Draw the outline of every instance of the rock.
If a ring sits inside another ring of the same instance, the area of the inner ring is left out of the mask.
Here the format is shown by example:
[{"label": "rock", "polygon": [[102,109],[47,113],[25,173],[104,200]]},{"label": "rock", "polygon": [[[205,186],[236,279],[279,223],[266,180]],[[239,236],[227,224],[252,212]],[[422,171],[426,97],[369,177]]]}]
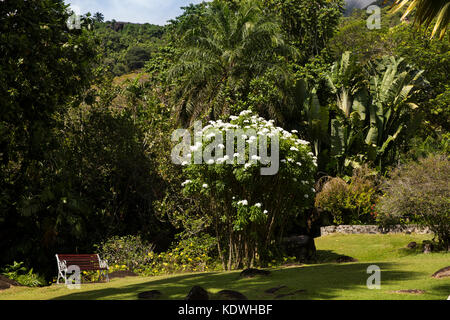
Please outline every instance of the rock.
[{"label": "rock", "polygon": [[272,294],[273,294],[281,289],[286,288],[288,287],[284,285],[283,285],[281,286],[280,286],[272,288],[265,290],[265,293]]},{"label": "rock", "polygon": [[10,279],[9,278],[5,276],[0,274],[0,281],[11,285],[12,286],[22,286],[21,284],[14,280]]},{"label": "rock", "polygon": [[240,277],[243,278],[251,278],[257,276],[268,276],[270,273],[270,271],[254,269],[255,268],[244,269],[240,274]]},{"label": "rock", "polygon": [[191,300],[189,301],[196,300],[209,300],[208,292],[206,290],[199,286],[194,286],[187,295],[186,300]]},{"label": "rock", "polygon": [[307,261],[314,257],[316,253],[316,249],[314,241],[314,238],[307,235],[301,235],[288,237],[282,239],[282,245],[285,252],[288,256],[295,256],[297,259],[297,261]]},{"label": "rock", "polygon": [[280,294],[275,297],[275,299],[278,299],[283,298],[288,296],[292,296],[295,294],[291,293],[286,293],[288,294]]},{"label": "rock", "polygon": [[293,296],[300,293],[304,293],[307,291],[305,290],[296,290],[296,291],[289,293],[277,295],[275,298],[278,299],[290,296]]},{"label": "rock", "polygon": [[248,298],[246,296],[239,292],[230,290],[223,290],[218,293],[219,297],[225,300],[248,300]]},{"label": "rock", "polygon": [[139,299],[152,300],[159,298],[162,294],[160,291],[156,290],[150,290],[152,291],[147,291],[139,293],[138,296]]},{"label": "rock", "polygon": [[443,268],[439,270],[432,275],[433,278],[438,278],[438,279],[446,277],[450,277],[450,266]]},{"label": "rock", "polygon": [[415,242],[410,242],[407,246],[407,248],[412,249],[416,248],[417,247],[417,243]]},{"label": "rock", "polygon": [[10,284],[1,280],[0,281],[0,290],[8,289],[12,286]]},{"label": "rock", "polygon": [[342,263],[357,262],[358,260],[354,258],[347,256],[344,255],[339,257],[336,260],[337,263]]}]

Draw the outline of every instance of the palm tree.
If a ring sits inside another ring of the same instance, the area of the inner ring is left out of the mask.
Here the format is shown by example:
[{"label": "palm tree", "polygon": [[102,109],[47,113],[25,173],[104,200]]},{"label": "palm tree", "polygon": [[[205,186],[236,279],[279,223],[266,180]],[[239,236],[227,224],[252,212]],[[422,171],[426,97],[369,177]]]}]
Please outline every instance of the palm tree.
[{"label": "palm tree", "polygon": [[94,19],[98,22],[100,22],[100,23],[104,21],[104,15],[102,13],[98,12],[97,11],[94,15]]},{"label": "palm tree", "polygon": [[412,12],[412,10],[416,8],[415,21],[418,25],[423,25],[427,28],[436,18],[436,22],[432,34],[432,38],[438,32],[441,40],[445,35],[450,18],[450,1],[446,0],[396,0],[393,8],[393,12],[396,12],[408,4],[409,5],[404,14],[402,18],[404,18]]},{"label": "palm tree", "polygon": [[175,81],[174,97],[178,119],[186,122],[190,122],[201,117],[212,119],[231,113],[230,107],[248,93],[250,81],[256,77],[264,75],[268,70],[274,71],[281,66],[275,57],[282,55],[286,56],[293,53],[293,49],[284,44],[278,23],[270,16],[262,14],[260,7],[253,1],[242,1],[235,11],[227,4],[220,1],[209,2],[205,17],[205,22],[202,28],[191,29],[184,33],[182,54],[174,67],[170,70],[169,74]]}]

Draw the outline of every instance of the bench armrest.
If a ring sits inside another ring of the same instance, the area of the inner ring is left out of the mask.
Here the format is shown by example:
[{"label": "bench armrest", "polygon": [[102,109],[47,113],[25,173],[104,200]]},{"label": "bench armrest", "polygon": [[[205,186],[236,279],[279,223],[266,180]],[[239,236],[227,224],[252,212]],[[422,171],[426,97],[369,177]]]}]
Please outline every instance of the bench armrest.
[{"label": "bench armrest", "polygon": [[99,264],[100,268],[104,268],[109,269],[108,265],[108,261],[106,260],[107,259],[103,260],[99,258]]}]

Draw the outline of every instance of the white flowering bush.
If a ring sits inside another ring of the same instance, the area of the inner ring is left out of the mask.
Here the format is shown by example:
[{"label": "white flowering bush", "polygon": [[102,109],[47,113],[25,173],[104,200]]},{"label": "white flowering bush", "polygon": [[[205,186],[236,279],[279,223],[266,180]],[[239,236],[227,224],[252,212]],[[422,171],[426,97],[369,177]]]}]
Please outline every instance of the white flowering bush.
[{"label": "white flowering bush", "polygon": [[[187,179],[182,185],[184,194],[194,200],[206,215],[205,220],[216,234],[220,255],[224,268],[230,269],[263,264],[270,259],[279,247],[278,242],[287,228],[295,219],[297,224],[306,222],[306,213],[313,205],[315,191],[313,186],[316,169],[316,159],[312,153],[308,142],[298,138],[295,132],[288,132],[274,125],[272,120],[268,121],[246,110],[238,116],[230,116],[230,122],[212,121],[202,131],[203,141],[207,141],[221,134],[224,142],[228,131],[239,129],[248,131],[253,128],[255,134],[244,135],[245,142],[245,154],[240,154],[236,145],[234,150],[228,150],[222,155],[208,160],[202,164],[194,164],[194,154],[187,155],[183,170]],[[279,162],[278,174],[273,175],[262,175],[260,169],[274,164],[262,164],[260,154],[251,154],[249,149],[252,145],[261,143],[266,138],[268,151],[275,140],[278,136],[279,158],[271,160]],[[198,142],[190,149],[192,153],[204,151],[208,147]],[[225,149],[225,143],[218,144],[218,149]]]}]

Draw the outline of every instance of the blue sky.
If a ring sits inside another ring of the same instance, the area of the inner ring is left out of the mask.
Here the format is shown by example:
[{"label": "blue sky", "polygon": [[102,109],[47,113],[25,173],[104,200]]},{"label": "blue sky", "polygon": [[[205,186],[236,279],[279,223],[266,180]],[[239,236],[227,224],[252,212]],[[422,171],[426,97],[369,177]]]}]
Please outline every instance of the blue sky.
[{"label": "blue sky", "polygon": [[106,20],[112,20],[139,23],[149,23],[161,25],[166,24],[167,20],[174,18],[182,13],[181,7],[189,5],[191,3],[197,4],[202,2],[202,0],[65,0],[66,3],[71,5],[72,10],[79,14],[100,12],[104,14]]}]

